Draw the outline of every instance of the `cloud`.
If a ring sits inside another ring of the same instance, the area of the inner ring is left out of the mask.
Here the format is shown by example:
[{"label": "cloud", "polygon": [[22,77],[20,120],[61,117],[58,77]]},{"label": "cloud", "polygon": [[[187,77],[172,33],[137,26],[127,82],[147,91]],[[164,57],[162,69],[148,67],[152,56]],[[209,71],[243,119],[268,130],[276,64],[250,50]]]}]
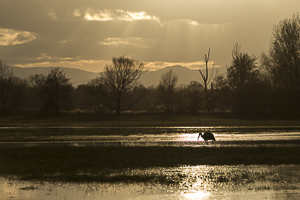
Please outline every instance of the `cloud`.
[{"label": "cloud", "polygon": [[90,21],[111,21],[115,19],[116,17],[116,13],[113,12],[108,10],[101,11],[97,11],[90,9],[89,9],[85,12],[84,17],[84,19]]},{"label": "cloud", "polygon": [[139,47],[148,48],[153,41],[154,40],[149,39],[145,39],[138,37],[133,37],[129,38],[107,38],[101,41],[100,44],[110,46],[127,45],[137,46]]},{"label": "cloud", "polygon": [[58,19],[56,13],[52,10],[50,10],[47,14],[48,16],[54,20],[57,20]]},{"label": "cloud", "polygon": [[193,26],[197,26],[200,24],[198,22],[191,19],[181,19],[183,20],[179,20]]},{"label": "cloud", "polygon": [[77,9],[73,12],[72,16],[73,14],[73,17],[81,17],[82,15],[82,14],[79,9]]},{"label": "cloud", "polygon": [[133,12],[127,11],[126,13],[129,18],[130,18],[129,21],[140,20],[148,20],[155,21],[159,22],[159,18],[155,16],[151,16],[146,14],[147,13],[143,11],[141,12]]},{"label": "cloud", "polygon": [[84,19],[88,21],[126,21],[128,22],[145,20],[150,21],[155,21],[159,23],[160,23],[160,19],[156,16],[152,16],[148,14],[144,11],[136,12],[128,11],[121,9],[117,9],[107,10],[109,9],[101,10],[97,10],[90,8],[89,8],[85,11],[81,11],[77,9],[72,13],[73,17],[82,17],[82,15]]},{"label": "cloud", "polygon": [[199,23],[198,21],[191,19],[184,19],[162,20],[157,16],[151,15],[144,11],[134,12],[121,9],[110,9],[98,10],[90,8],[89,8],[84,11],[79,9],[75,9],[72,13],[72,17],[76,18],[80,17],[88,21],[103,21],[101,22],[110,21],[124,21],[128,22],[139,21],[153,21],[159,23],[159,25],[163,26],[169,23],[171,23],[182,22],[191,26],[211,26],[232,25],[232,23],[222,23],[218,24],[218,23],[214,24],[206,23]]},{"label": "cloud", "polygon": [[217,27],[221,26],[234,25],[234,23],[200,23],[197,21],[190,19],[183,19],[179,20],[179,21],[187,24],[193,26],[198,26],[213,27]]},{"label": "cloud", "polygon": [[[72,58],[70,57],[52,57],[48,55],[45,53],[41,53],[40,56],[39,56],[35,58],[31,58],[31,59],[40,61],[40,60],[47,61],[56,61],[54,62],[61,61],[72,60]],[[29,58],[28,60],[30,60]]]},{"label": "cloud", "polygon": [[88,71],[97,73],[103,71],[105,66],[111,64],[111,60],[89,60],[77,58],[71,58],[65,57],[67,58],[61,58],[57,57],[53,58],[45,54],[41,54],[40,59],[41,60],[34,60],[38,62],[34,62],[21,64],[14,64],[14,66],[26,68],[37,67],[53,67],[53,66],[57,67],[61,67],[74,68]]},{"label": "cloud", "polygon": [[21,44],[32,41],[32,40],[36,39],[36,37],[34,33],[29,32],[25,31],[21,31],[10,29],[6,29],[0,28],[0,46],[12,46],[16,45]]}]

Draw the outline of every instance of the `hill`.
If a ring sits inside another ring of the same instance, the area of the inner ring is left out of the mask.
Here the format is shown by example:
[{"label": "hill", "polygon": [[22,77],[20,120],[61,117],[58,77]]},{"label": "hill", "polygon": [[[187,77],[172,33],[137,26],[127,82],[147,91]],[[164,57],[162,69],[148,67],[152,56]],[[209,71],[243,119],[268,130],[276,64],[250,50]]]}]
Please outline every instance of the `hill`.
[{"label": "hill", "polygon": [[[90,80],[97,77],[99,74],[100,73],[95,73],[82,70],[73,68],[68,68],[60,67],[58,68],[63,69],[66,74],[66,77],[71,79],[70,82],[77,86],[81,84],[85,84]],[[24,68],[12,66],[11,68],[13,69],[14,73],[14,75],[23,78],[25,78],[31,75],[38,74],[42,74],[46,75],[55,67],[40,67]]]},{"label": "hill", "polygon": [[[184,85],[188,84],[192,81],[197,81],[202,83],[202,79],[200,74],[198,70],[192,70],[188,68],[181,66],[177,65],[175,66],[171,66],[155,71],[150,71],[146,72],[141,76],[140,81],[143,85],[147,87],[153,85],[155,86],[159,84],[159,81],[162,74],[171,69],[172,69],[174,73],[178,75],[178,84],[184,84]],[[66,74],[67,78],[70,78],[71,83],[73,83],[75,87],[81,84],[85,84],[92,79],[96,78],[100,73],[95,73],[73,68],[68,68],[60,67],[60,69],[63,69]],[[14,75],[23,78],[25,78],[31,75],[38,74],[42,74],[47,75],[53,67],[41,67],[23,68],[19,67],[11,66],[14,72]],[[223,70],[225,69],[221,68],[219,74]],[[208,72],[211,74],[211,71]]]},{"label": "hill", "polygon": [[[157,85],[159,84],[159,82],[161,75],[171,69],[172,69],[173,72],[178,75],[178,84],[184,84],[184,85],[188,84],[192,81],[197,81],[201,83],[202,83],[202,78],[198,70],[192,70],[188,68],[181,66],[177,65],[175,66],[171,66],[155,71],[150,71],[145,73],[141,76],[140,81],[144,86]],[[225,67],[221,67],[219,70],[219,74],[224,72]],[[210,69],[209,71],[209,75],[212,73]],[[206,72],[204,71],[206,70],[202,70],[202,73]]]}]

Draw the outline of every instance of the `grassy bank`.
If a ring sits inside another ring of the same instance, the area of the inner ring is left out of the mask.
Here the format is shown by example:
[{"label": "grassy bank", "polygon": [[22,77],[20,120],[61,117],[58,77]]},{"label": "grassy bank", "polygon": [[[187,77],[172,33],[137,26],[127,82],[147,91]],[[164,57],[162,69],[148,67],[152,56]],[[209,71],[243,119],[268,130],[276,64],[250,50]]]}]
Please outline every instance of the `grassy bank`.
[{"label": "grassy bank", "polygon": [[227,147],[224,148],[210,147],[193,148],[189,147],[29,147],[25,148],[21,147],[11,148],[0,147],[0,176],[16,176],[27,179],[68,180],[71,176],[74,181],[85,179],[87,175],[94,174],[94,180],[103,181],[107,174],[114,170],[156,167],[168,167],[184,165],[235,165],[266,164],[270,165],[287,164],[300,164],[300,147]]},{"label": "grassy bank", "polygon": [[199,114],[195,115],[183,114],[175,114],[171,115],[161,114],[123,114],[121,115],[82,115],[69,115],[53,117],[34,117],[24,116],[4,117],[0,118],[0,126],[72,126],[105,127],[142,127],[165,126],[300,126],[300,120],[296,119],[284,119],[276,118],[271,116],[267,117],[244,117],[232,115],[213,115]]}]

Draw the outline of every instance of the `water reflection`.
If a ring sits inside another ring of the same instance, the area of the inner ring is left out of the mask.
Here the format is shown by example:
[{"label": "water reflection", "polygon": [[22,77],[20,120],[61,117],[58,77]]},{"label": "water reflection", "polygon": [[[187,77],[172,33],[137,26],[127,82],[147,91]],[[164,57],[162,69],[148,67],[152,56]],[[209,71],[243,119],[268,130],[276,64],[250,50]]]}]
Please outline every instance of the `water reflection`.
[{"label": "water reflection", "polygon": [[[51,141],[40,141],[18,142],[0,142],[0,146],[14,147],[15,146],[24,146],[28,147],[39,146],[79,146],[77,147],[86,146],[175,146],[173,147],[185,146],[200,147],[205,145],[203,140],[201,137],[197,142],[198,134],[196,133],[167,133],[165,134],[143,134],[123,136],[119,135],[85,136],[87,135],[79,136],[57,136]],[[226,133],[214,133],[217,142],[211,142],[205,147],[214,146],[221,147],[244,146],[283,146],[300,145],[300,132],[274,132],[252,133]]]},{"label": "water reflection", "polygon": [[183,200],[194,199],[294,199],[300,199],[300,187],[299,183],[300,177],[300,165],[283,165],[277,166],[259,165],[243,166],[245,165],[231,166],[187,166],[163,168],[135,169],[130,169],[115,171],[106,176],[122,176],[125,180],[126,177],[135,176],[143,177],[148,181],[122,181],[122,179],[116,182],[102,182],[74,183],[22,181],[12,178],[0,178],[0,196],[4,199],[30,199],[34,200],[53,199],[118,199],[122,200],[127,199],[179,199]]},{"label": "water reflection", "polygon": [[217,141],[215,145],[224,147],[229,146],[260,145],[271,146],[282,145],[280,146],[300,145],[300,127],[296,126],[292,127],[286,126],[228,126],[210,127],[198,126],[176,127],[95,127],[73,126],[26,126],[12,127],[0,127],[1,135],[1,139],[0,146],[76,146],[192,146],[199,147],[203,145],[202,137],[197,142],[198,133],[205,131],[212,131],[215,135]]}]

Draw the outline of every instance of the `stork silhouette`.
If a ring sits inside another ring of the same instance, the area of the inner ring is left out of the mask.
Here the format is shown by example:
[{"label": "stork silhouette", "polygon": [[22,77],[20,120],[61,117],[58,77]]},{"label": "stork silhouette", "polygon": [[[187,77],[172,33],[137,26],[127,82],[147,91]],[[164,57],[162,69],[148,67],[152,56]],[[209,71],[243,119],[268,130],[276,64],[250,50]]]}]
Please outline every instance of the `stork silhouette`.
[{"label": "stork silhouette", "polygon": [[205,143],[209,140],[216,141],[214,135],[210,132],[204,132],[202,135],[201,131],[198,136],[197,142],[199,140],[200,136],[204,139]]}]

